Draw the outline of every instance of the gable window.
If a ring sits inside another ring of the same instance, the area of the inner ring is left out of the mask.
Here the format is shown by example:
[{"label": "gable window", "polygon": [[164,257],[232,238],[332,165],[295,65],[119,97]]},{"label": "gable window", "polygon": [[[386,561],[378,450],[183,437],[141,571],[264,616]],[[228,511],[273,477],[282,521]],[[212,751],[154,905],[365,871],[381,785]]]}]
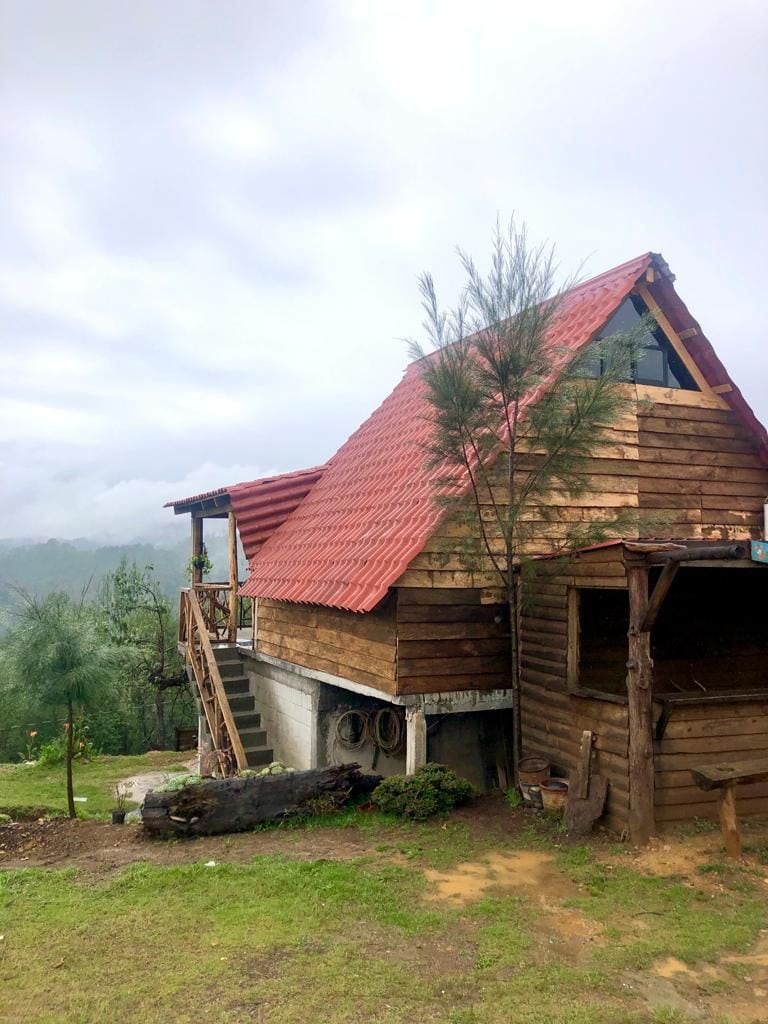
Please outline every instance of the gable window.
[{"label": "gable window", "polygon": [[[632,366],[631,381],[638,384],[696,391],[700,390],[688,370],[662,330],[658,325],[654,331],[645,333],[645,349]],[[622,304],[604,328],[599,337],[604,340],[617,333],[632,330],[649,310],[639,296],[629,296]],[[587,370],[587,375],[597,377],[602,375],[601,360],[597,356]]]}]

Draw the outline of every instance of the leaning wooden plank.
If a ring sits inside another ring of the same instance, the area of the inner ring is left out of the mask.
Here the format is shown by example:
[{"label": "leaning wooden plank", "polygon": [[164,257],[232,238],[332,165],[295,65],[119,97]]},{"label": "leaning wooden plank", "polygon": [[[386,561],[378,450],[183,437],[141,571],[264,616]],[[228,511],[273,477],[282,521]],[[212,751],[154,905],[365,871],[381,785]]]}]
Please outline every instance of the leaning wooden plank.
[{"label": "leaning wooden plank", "polygon": [[171,792],[148,792],[142,808],[142,818],[145,830],[154,836],[199,836],[247,830],[262,822],[279,820],[311,810],[312,801],[329,798],[340,806],[357,793],[369,792],[380,780],[379,776],[363,775],[357,763],[303,771],[289,771],[273,775],[237,777],[220,780],[208,780]]},{"label": "leaning wooden plank", "polygon": [[568,801],[566,807],[565,822],[568,833],[573,836],[584,836],[590,833],[593,825],[602,815],[605,807],[608,785],[607,779],[601,775],[593,774],[589,780],[588,793],[584,798],[578,797],[574,791],[569,790]]}]

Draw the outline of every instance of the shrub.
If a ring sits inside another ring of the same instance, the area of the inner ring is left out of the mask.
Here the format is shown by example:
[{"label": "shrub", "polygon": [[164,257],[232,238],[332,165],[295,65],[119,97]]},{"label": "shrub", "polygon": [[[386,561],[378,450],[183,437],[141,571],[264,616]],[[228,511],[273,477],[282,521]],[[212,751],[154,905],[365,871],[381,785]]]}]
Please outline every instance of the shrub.
[{"label": "shrub", "polygon": [[383,780],[372,794],[372,799],[384,813],[420,820],[436,814],[446,812],[457,806],[467,802],[474,794],[474,789],[469,782],[458,777],[455,772],[443,765],[430,763],[417,770],[413,776],[392,776]]}]

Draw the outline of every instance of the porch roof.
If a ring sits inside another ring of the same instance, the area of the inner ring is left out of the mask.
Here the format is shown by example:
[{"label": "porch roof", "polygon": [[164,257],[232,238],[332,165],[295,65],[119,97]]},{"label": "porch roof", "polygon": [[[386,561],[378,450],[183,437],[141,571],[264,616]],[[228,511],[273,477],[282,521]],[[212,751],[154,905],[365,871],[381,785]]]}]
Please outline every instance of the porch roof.
[{"label": "porch roof", "polygon": [[260,547],[285,520],[291,515],[324,473],[326,466],[324,465],[231,485],[189,497],[167,502],[164,507],[173,508],[176,515],[188,513],[201,518],[223,517],[233,510],[246,558],[250,561]]}]

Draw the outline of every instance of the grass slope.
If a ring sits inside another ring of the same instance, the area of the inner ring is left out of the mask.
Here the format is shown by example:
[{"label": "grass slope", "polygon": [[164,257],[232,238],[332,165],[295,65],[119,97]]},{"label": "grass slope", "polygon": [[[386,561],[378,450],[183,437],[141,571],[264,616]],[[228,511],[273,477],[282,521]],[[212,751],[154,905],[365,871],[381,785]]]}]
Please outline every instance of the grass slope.
[{"label": "grass slope", "polygon": [[[78,815],[82,817],[103,817],[109,814],[114,804],[112,788],[117,782],[143,773],[155,771],[183,771],[185,755],[177,752],[159,751],[143,755],[118,757],[102,756],[88,762],[74,762],[74,795],[87,797],[86,803],[77,803]],[[35,765],[5,765],[0,765],[0,812],[28,814],[31,810],[52,815],[66,815],[65,770],[63,764],[52,767],[39,767]]]}]

